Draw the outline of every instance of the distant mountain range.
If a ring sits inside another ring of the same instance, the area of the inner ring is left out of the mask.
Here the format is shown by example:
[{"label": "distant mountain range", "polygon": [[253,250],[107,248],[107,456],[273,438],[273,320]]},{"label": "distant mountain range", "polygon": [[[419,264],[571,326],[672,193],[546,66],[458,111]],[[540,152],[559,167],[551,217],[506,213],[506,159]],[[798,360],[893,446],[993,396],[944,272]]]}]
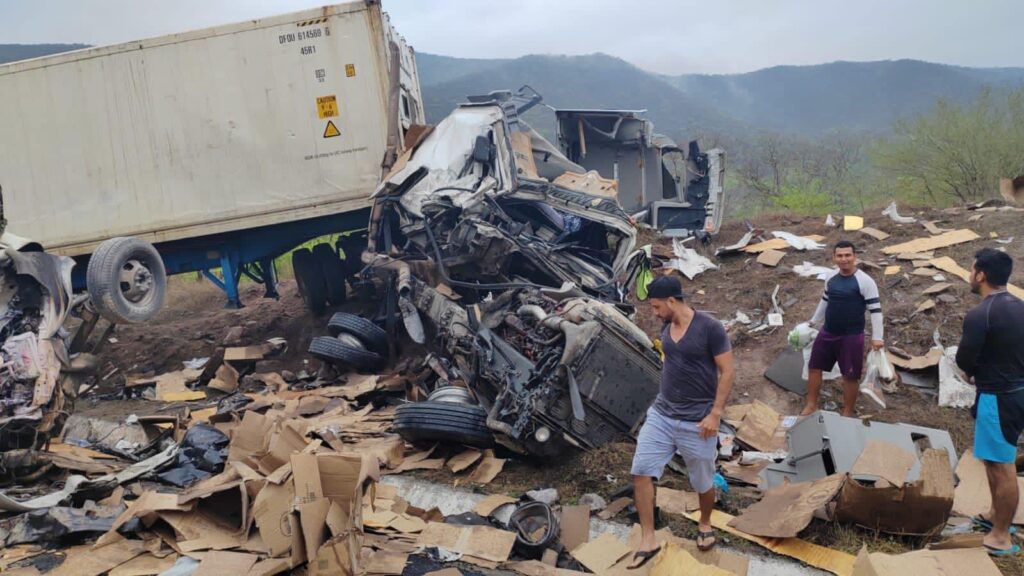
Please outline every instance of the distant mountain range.
[{"label": "distant mountain range", "polygon": [[419,53],[417,61],[429,121],[437,121],[467,94],[476,94],[528,84],[540,92],[552,107],[611,107],[647,110],[658,130],[676,138],[712,133],[737,136],[746,130],[767,130],[812,136],[835,130],[882,132],[888,130],[896,119],[927,112],[940,98],[963,102],[973,98],[985,87],[1024,88],[1024,68],[968,68],[910,60],[867,62],[839,62],[810,66],[779,66],[744,74],[663,76],[647,72],[617,58],[602,54],[572,57],[532,55],[514,59],[463,59]]},{"label": "distant mountain range", "polygon": [[[557,108],[607,108],[644,109],[659,131],[680,140],[709,134],[740,138],[752,131],[769,130],[810,137],[836,130],[875,133],[887,131],[896,119],[926,112],[940,99],[962,102],[972,99],[984,88],[1024,88],[1024,68],[970,68],[908,60],[865,62],[839,62],[810,66],[778,66],[744,74],[667,76],[647,72],[619,58],[601,54],[581,56],[530,55],[512,59],[466,59],[420,53],[416,55],[428,121],[437,122],[468,95],[530,85],[543,95],[545,104]],[[47,44],[43,45],[0,45],[0,63],[86,47],[80,44]],[[529,116],[543,133],[551,134],[550,113],[539,109]]]}]

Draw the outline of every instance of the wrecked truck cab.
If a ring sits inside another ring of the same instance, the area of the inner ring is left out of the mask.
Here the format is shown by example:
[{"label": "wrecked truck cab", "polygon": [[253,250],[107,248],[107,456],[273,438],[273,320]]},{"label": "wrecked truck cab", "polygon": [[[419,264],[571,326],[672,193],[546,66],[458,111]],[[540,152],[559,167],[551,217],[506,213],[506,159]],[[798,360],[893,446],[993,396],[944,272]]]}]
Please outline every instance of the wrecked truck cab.
[{"label": "wrecked truck cab", "polygon": [[[415,341],[428,342],[423,329],[430,330],[429,349],[445,359],[430,387],[419,394],[429,401],[399,406],[395,430],[411,441],[481,442],[488,435],[517,452],[552,458],[572,447],[592,448],[635,436],[657,391],[660,359],[648,337],[628,319],[625,300],[643,254],[636,250],[636,227],[613,195],[606,193],[519,117],[522,110],[513,99],[495,99],[461,106],[434,128],[422,130],[375,194],[364,264],[382,282],[393,282],[406,330]],[[435,399],[430,392],[453,385],[466,387],[471,393]]]}]

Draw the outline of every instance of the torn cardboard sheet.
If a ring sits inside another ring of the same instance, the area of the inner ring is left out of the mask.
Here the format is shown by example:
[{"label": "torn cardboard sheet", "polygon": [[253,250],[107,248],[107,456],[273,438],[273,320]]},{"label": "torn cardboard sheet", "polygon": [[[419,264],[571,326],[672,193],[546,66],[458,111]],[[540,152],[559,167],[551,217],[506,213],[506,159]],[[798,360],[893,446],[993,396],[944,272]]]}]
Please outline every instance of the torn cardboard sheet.
[{"label": "torn cardboard sheet", "polygon": [[238,387],[239,374],[237,370],[228,363],[223,362],[217,370],[214,378],[210,380],[207,386],[225,393],[230,394],[236,391]]},{"label": "torn cardboard sheet", "polygon": [[393,576],[400,576],[403,572],[408,561],[409,553],[404,553],[381,550],[373,554],[366,565],[366,573],[369,574]]},{"label": "torn cardboard sheet", "polygon": [[783,485],[767,491],[762,500],[745,509],[741,515],[730,522],[729,526],[751,535],[773,538],[785,538],[794,537],[809,524],[816,510],[823,507],[834,499],[846,478],[842,475],[833,475],[815,481]]},{"label": "torn cardboard sheet", "polygon": [[[918,479],[913,482],[894,484],[884,480],[870,481],[852,474],[841,491],[835,511],[836,518],[841,521],[854,523],[866,528],[895,534],[920,535],[936,533],[946,524],[953,501],[953,479],[949,455],[946,451],[928,448],[920,457],[921,465]],[[896,466],[889,463],[877,463],[878,456],[870,458],[876,461],[875,472],[891,467],[885,475],[897,477],[901,474]]]},{"label": "torn cardboard sheet", "polygon": [[120,539],[107,545],[94,547],[88,545],[75,547],[68,550],[67,558],[59,567],[47,573],[51,576],[99,576],[128,561],[147,552],[144,543],[138,540]]},{"label": "torn cardboard sheet", "polygon": [[697,493],[660,487],[656,489],[656,506],[665,512],[682,515],[699,509],[699,497]]},{"label": "torn cardboard sheet", "polygon": [[[712,510],[711,524],[715,528],[755,543],[773,552],[794,558],[814,567],[831,572],[840,576],[851,575],[855,557],[849,554],[831,549],[796,538],[765,538],[748,534],[731,527],[729,524],[734,517],[718,510]],[[697,522],[699,518],[699,514],[695,512],[685,516],[692,521]]]},{"label": "torn cardboard sheet", "polygon": [[474,449],[470,449],[464,451],[457,455],[449,459],[446,465],[451,472],[458,473],[468,468],[478,461],[483,455],[482,451]]},{"label": "torn cardboard sheet", "polygon": [[571,551],[572,556],[584,566],[596,574],[600,575],[606,572],[620,560],[631,552],[631,548],[611,533],[605,533],[595,540],[586,543]]},{"label": "torn cardboard sheet", "polygon": [[489,484],[501,471],[506,461],[495,457],[493,450],[486,450],[480,462],[467,479],[471,482],[482,484]]},{"label": "torn cardboard sheet", "polygon": [[632,498],[626,497],[622,497],[613,501],[603,510],[598,515],[598,517],[603,520],[608,520],[616,516],[620,512],[630,505],[633,501]]},{"label": "torn cardboard sheet", "polygon": [[248,362],[261,360],[265,357],[266,350],[263,345],[253,345],[255,346],[235,347],[230,347],[225,349],[224,354],[224,361]]},{"label": "torn cardboard sheet", "polygon": [[770,267],[776,267],[780,262],[786,253],[778,250],[769,249],[761,253],[758,257],[756,261],[761,264]]},{"label": "torn cardboard sheet", "polygon": [[864,228],[864,220],[862,216],[845,215],[843,219],[843,227],[844,231],[856,231]]},{"label": "torn cardboard sheet", "polygon": [[768,452],[785,448],[785,432],[778,433],[782,419],[781,415],[763,402],[755,400],[741,422],[735,439],[759,451]]},{"label": "torn cardboard sheet", "polygon": [[[991,507],[991,495],[984,463],[975,457],[972,450],[967,450],[961,458],[956,469],[956,475],[959,480],[954,492],[954,499],[952,510],[955,515],[970,517],[980,514],[987,514]],[[1019,499],[1018,506],[1013,519],[1013,524],[1024,525],[1024,499]],[[1024,494],[1024,478],[1018,477],[1017,481],[1019,493]]]},{"label": "torn cardboard sheet", "polygon": [[881,553],[868,553],[865,545],[856,558],[851,576],[958,576],[970,574],[972,576],[1000,576],[1001,572],[983,548],[947,550],[921,550],[898,555],[892,555]]},{"label": "torn cardboard sheet", "polygon": [[207,554],[192,576],[227,576],[247,574],[259,559],[257,555],[234,552],[214,551]]},{"label": "torn cardboard sheet", "polygon": [[[965,282],[970,282],[970,272],[958,264],[951,258],[949,256],[933,259],[928,263],[935,268],[956,276]],[[1006,289],[1013,295],[1019,298],[1024,298],[1024,290],[1010,283]]]},{"label": "torn cardboard sheet", "polygon": [[737,461],[721,462],[722,473],[725,478],[732,481],[751,485],[758,488],[761,484],[761,472],[769,463],[765,461],[749,465],[744,465]]},{"label": "torn cardboard sheet", "polygon": [[908,358],[904,358],[890,351],[887,352],[887,356],[891,364],[901,369],[914,371],[919,370],[923,370],[938,366],[940,360],[942,356],[942,349],[937,347],[929,350],[929,352],[922,356],[916,356]]},{"label": "torn cardboard sheet", "polygon": [[161,558],[148,554],[142,555],[116,567],[109,572],[108,576],[156,576],[171,568],[179,557],[175,552]]},{"label": "torn cardboard sheet", "polygon": [[460,526],[435,522],[430,522],[416,540],[417,545],[427,547],[436,547],[468,556],[494,562],[502,562],[508,559],[516,538],[515,533],[486,526]]},{"label": "torn cardboard sheet", "polygon": [[477,503],[474,507],[472,511],[486,518],[490,516],[497,510],[503,506],[517,502],[517,500],[501,494],[492,494]]},{"label": "torn cardboard sheet", "polygon": [[590,525],[590,505],[565,506],[562,507],[559,523],[560,531],[560,540],[567,550],[573,550],[589,541]]},{"label": "torn cardboard sheet", "polygon": [[901,271],[901,267],[898,265],[889,265],[884,270],[884,276],[898,275]]},{"label": "torn cardboard sheet", "polygon": [[930,260],[934,258],[934,251],[930,251],[926,252],[906,252],[896,255],[897,260],[908,260],[913,261],[926,260]]},{"label": "torn cardboard sheet", "polygon": [[922,293],[924,295],[931,295],[938,294],[952,287],[952,284],[939,282],[925,289]]},{"label": "torn cardboard sheet", "polygon": [[923,252],[951,246],[979,239],[981,237],[970,229],[961,229],[925,238],[921,238],[887,247],[882,249],[883,254],[897,254],[905,252]]},{"label": "torn cardboard sheet", "polygon": [[[742,250],[749,253],[759,253],[770,249],[775,250],[784,250],[792,246],[795,247],[785,238],[777,236],[776,238],[763,242],[747,246]],[[795,240],[796,243],[802,246],[810,246],[816,244],[825,238],[817,235],[802,236],[802,240]],[[803,250],[807,248],[797,248]]]},{"label": "torn cardboard sheet", "polygon": [[928,233],[936,236],[945,233],[953,231],[952,229],[942,228],[938,227],[934,221],[922,221],[921,223]]},{"label": "torn cardboard sheet", "polygon": [[875,239],[880,241],[885,240],[891,236],[883,231],[870,227],[864,227],[860,229],[860,232]]},{"label": "torn cardboard sheet", "polygon": [[935,301],[931,299],[927,299],[920,303],[919,303],[915,309],[915,313],[921,313],[930,310],[935,309],[936,305]]},{"label": "torn cardboard sheet", "polygon": [[890,443],[875,439],[871,439],[865,445],[850,471],[850,475],[856,477],[863,475],[867,475],[883,479],[895,486],[902,486],[905,482],[910,471],[916,462],[915,456],[899,447]]},{"label": "torn cardboard sheet", "polygon": [[688,551],[673,543],[669,543],[663,546],[662,550],[651,561],[650,576],[731,576],[736,573],[712,565],[701,563]]},{"label": "torn cardboard sheet", "polygon": [[[750,563],[748,557],[735,554],[718,547],[708,551],[699,551],[695,541],[681,538],[674,535],[669,528],[664,528],[655,532],[655,538],[658,543],[675,545],[688,553],[701,564],[716,567],[736,576],[747,576]],[[628,555],[617,564],[611,571],[612,576],[650,576],[650,562],[645,566],[635,570],[629,570],[628,567],[632,560],[632,555]],[[627,544],[633,551],[639,548],[641,537],[641,530],[639,524],[633,524]]]}]

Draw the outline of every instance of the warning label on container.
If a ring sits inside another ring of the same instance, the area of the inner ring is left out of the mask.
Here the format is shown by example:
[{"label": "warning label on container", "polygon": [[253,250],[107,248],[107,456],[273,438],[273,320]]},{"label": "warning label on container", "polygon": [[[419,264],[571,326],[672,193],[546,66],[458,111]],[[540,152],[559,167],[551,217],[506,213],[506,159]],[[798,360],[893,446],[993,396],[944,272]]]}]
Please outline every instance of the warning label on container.
[{"label": "warning label on container", "polygon": [[330,96],[319,97],[316,99],[319,118],[322,119],[339,116],[337,103],[335,95],[328,95]]},{"label": "warning label on container", "polygon": [[324,131],[323,138],[330,138],[340,136],[340,132],[336,126],[333,122],[329,120],[326,126]]}]

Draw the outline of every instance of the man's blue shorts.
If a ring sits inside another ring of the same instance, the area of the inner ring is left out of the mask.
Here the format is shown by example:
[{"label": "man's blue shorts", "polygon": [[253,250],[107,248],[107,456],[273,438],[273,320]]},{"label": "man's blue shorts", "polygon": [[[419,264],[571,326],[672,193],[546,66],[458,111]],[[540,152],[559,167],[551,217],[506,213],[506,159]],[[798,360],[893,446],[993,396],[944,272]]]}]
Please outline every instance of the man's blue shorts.
[{"label": "man's blue shorts", "polygon": [[975,428],[974,455],[980,460],[997,463],[1014,463],[1017,456],[1017,443],[1024,427],[1024,387],[1016,390],[998,394],[979,392],[972,412],[976,420]]}]

